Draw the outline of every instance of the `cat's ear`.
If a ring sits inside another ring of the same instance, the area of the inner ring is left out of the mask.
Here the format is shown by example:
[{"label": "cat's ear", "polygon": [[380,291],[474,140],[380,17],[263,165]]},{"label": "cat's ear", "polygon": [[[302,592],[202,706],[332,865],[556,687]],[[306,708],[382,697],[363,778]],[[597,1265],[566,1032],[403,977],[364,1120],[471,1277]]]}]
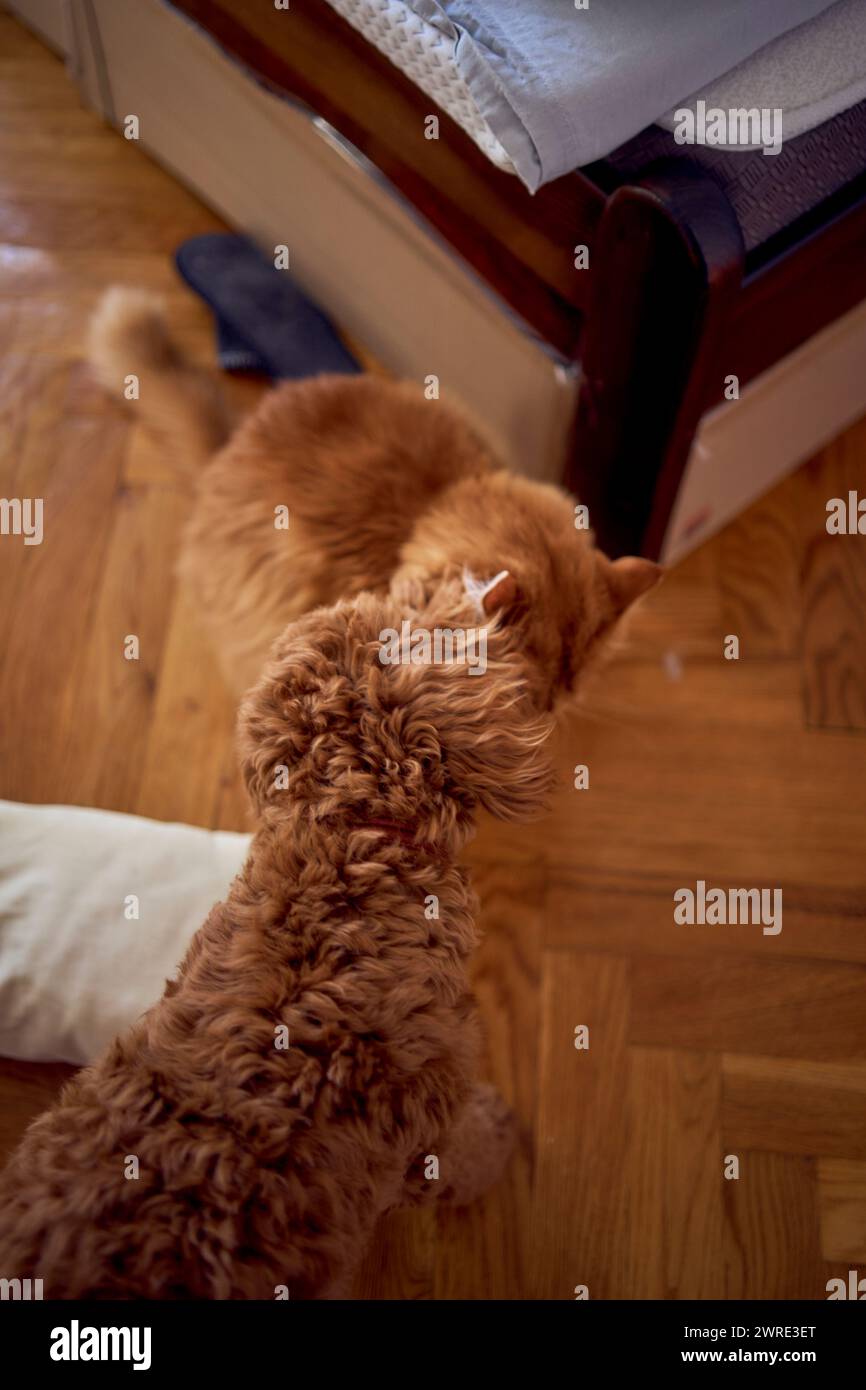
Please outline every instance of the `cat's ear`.
[{"label": "cat's ear", "polygon": [[665,572],[661,566],[650,560],[641,557],[628,556],[607,562],[606,577],[617,616],[623,612],[640,597],[659,582]]},{"label": "cat's ear", "polygon": [[503,570],[489,580],[477,580],[468,569],[464,569],[463,577],[465,590],[476,606],[480,614],[491,619],[498,616],[503,619],[511,610],[515,610],[523,606],[524,600],[518,581],[508,570]]},{"label": "cat's ear", "polygon": [[507,571],[503,571],[485,592],[482,601],[482,608],[486,616],[493,617],[498,614],[503,615],[518,606],[522,599],[522,595],[517,580]]}]

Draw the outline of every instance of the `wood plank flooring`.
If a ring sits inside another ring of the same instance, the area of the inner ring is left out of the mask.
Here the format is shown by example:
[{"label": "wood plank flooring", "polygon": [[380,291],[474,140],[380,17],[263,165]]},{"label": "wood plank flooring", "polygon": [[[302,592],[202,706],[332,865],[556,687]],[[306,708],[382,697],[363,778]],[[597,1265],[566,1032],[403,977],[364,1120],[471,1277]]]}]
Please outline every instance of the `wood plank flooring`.
[{"label": "wood plank flooring", "polygon": [[[488,1037],[488,1071],[516,1108],[521,1128],[517,1155],[501,1186],[469,1212],[398,1214],[384,1222],[358,1288],[364,1298],[572,1299],[582,1285],[592,1298],[824,1298],[826,1279],[851,1267],[866,1275],[866,538],[826,535],[825,501],[866,487],[866,422],[858,424],[675,570],[637,615],[624,651],[558,736],[559,791],[547,822],[530,830],[483,824],[472,852],[487,932],[475,971]],[[8,799],[85,804],[226,828],[244,828],[246,814],[233,763],[233,707],[173,566],[190,486],[91,382],[80,359],[86,315],[103,286],[119,280],[160,288],[184,343],[204,360],[212,353],[209,314],[175,280],[170,255],[181,240],[221,223],[141,152],[82,109],[61,64],[11,19],[0,15],[0,482],[3,496],[44,496],[48,538],[39,548],[0,539],[0,795]],[[709,886],[783,889],[783,931],[766,937],[759,926],[679,926],[673,920],[673,891],[703,879]],[[0,1146],[5,1151],[52,1096],[69,1068],[0,1062]],[[141,662],[120,659],[126,633],[141,636]],[[574,764],[589,764],[590,790],[573,791]],[[740,661],[723,659],[726,634],[740,636]],[[589,1048],[574,1047],[580,1025],[589,1029]],[[731,1155],[739,1160],[739,1178],[724,1177]],[[238,386],[239,405],[256,389]]]}]

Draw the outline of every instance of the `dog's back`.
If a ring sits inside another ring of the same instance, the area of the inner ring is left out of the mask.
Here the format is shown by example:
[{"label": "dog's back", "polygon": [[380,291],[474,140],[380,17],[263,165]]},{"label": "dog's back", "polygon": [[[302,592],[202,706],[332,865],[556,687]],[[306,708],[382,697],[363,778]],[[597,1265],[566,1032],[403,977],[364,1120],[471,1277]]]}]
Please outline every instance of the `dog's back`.
[{"label": "dog's back", "polygon": [[[226,903],[215,907],[162,1001],[99,1061],[71,1081],[57,1106],[32,1126],[0,1182],[2,1268],[42,1279],[47,1297],[224,1299],[322,1296],[344,1291],[380,1212],[399,1201],[414,1156],[438,1149],[438,1136],[467,1092],[476,1047],[469,994],[452,959],[453,943],[393,928],[409,915],[406,888],[384,861],[403,853],[364,831],[351,836],[352,867],[371,875],[361,911],[379,901],[378,913],[362,928],[352,906],[334,890],[324,911],[318,882],[307,893],[283,884],[283,899],[262,911],[254,883],[263,866],[257,848]],[[450,920],[466,908],[461,881],[453,869],[427,880],[448,904]]]},{"label": "dog's back", "polygon": [[466,970],[476,935],[467,878],[454,862],[479,804],[501,816],[524,817],[541,808],[550,777],[542,748],[548,725],[524,706],[519,671],[496,652],[507,636],[494,633],[487,670],[380,663],[377,637],[408,613],[421,624],[455,617],[435,595],[420,612],[405,600],[366,596],[308,616],[290,627],[242,712],[243,771],[260,821],[248,860],[225,902],[213,909],[160,1003],[67,1087],[58,1105],[31,1128],[0,1181],[0,1266],[12,1276],[42,1278],[47,1297],[237,1298],[326,1296],[345,1291],[378,1214],[400,1200],[417,1201],[436,1187],[417,1160],[442,1159],[440,1191],[465,1201],[497,1175],[509,1148],[507,1114],[496,1097],[470,1092],[478,1034]]}]

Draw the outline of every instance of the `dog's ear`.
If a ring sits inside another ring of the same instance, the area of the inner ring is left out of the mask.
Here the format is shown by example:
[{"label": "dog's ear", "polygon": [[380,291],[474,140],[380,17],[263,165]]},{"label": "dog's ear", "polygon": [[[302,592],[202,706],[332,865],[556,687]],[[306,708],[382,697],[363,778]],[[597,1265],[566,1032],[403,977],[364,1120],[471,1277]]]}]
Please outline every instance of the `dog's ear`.
[{"label": "dog's ear", "polygon": [[276,680],[271,678],[272,665],[268,666],[261,680],[244,696],[239,710],[237,728],[237,743],[240,768],[253,809],[259,816],[269,804],[277,806],[280,802],[280,794],[288,790],[297,762],[296,734],[299,727],[297,717],[299,707],[296,698]]},{"label": "dog's ear", "polygon": [[552,729],[550,718],[536,714],[529,702],[522,682],[511,666],[493,661],[481,675],[463,666],[425,670],[419,689],[415,708],[424,708],[437,730],[448,778],[457,793],[468,793],[490,813],[503,820],[523,821],[535,818],[545,810],[553,782],[553,772],[546,746]]},{"label": "dog's ear", "polygon": [[274,645],[260,680],[243,698],[238,715],[237,738],[241,769],[254,809],[259,813],[267,806],[279,807],[285,800],[284,794],[312,778],[326,782],[336,776],[339,769],[324,766],[333,745],[327,734],[341,731],[355,718],[356,696],[350,670],[352,644],[348,636],[350,609],[339,605],[334,608],[317,610],[290,624]]},{"label": "dog's ear", "polygon": [[[391,668],[390,699],[397,695],[407,712],[404,733],[428,731],[438,743],[450,796],[468,795],[494,815],[505,820],[527,820],[543,812],[554,777],[545,746],[552,728],[548,714],[541,714],[530,698],[520,641],[515,634],[516,621],[524,603],[519,583],[507,570],[480,581],[465,567],[461,579],[450,578],[424,594],[423,608],[415,614],[418,625],[426,632],[450,637],[467,658]],[[391,586],[391,597],[400,612],[402,599]]]}]

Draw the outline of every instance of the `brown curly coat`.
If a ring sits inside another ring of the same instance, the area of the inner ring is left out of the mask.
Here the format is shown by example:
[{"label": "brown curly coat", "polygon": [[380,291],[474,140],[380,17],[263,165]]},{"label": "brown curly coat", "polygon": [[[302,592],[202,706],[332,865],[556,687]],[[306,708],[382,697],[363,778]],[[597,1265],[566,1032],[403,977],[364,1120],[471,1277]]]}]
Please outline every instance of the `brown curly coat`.
[{"label": "brown curly coat", "polygon": [[[487,673],[472,676],[466,666],[382,666],[378,633],[406,618],[426,627],[468,616],[453,583],[425,597],[416,583],[393,598],[362,597],[309,615],[288,628],[241,713],[241,754],[259,825],[246,866],[195,936],[183,964],[157,1005],[66,1087],[58,1104],[31,1127],[0,1181],[0,1267],[6,1276],[42,1278],[46,1297],[230,1298],[343,1296],[379,1214],[397,1203],[441,1197],[466,1202],[497,1177],[513,1138],[509,1112],[493,1090],[473,1085],[479,1033],[466,968],[475,941],[474,904],[465,872],[455,864],[478,805],[509,819],[530,816],[542,806],[550,776],[543,747],[548,724],[530,709],[510,633],[490,629]],[[275,1045],[287,1027],[289,1047]]]}]

